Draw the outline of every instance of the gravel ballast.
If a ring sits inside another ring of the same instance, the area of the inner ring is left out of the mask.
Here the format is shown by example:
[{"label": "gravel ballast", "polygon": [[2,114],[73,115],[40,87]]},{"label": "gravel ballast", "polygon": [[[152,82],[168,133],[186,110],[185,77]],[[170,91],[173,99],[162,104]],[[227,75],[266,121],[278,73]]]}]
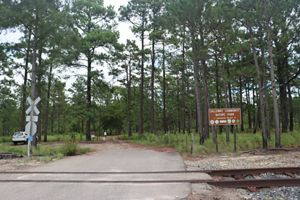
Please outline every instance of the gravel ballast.
[{"label": "gravel ballast", "polygon": [[[269,153],[261,153],[258,155],[249,154],[233,155],[221,155],[205,156],[198,158],[186,158],[185,162],[187,170],[207,170],[230,169],[238,169],[259,168],[286,167],[300,167],[300,152],[282,152],[276,153],[273,152]],[[228,189],[216,188],[212,187],[211,190],[197,191],[198,194],[195,193],[190,199],[232,199],[237,199],[254,200],[300,200],[300,187],[291,187],[269,188],[258,189],[257,191],[251,192],[247,190],[241,189],[236,189],[228,191]],[[268,178],[289,178],[285,175],[281,175],[270,173],[255,176],[254,178],[259,178],[263,179]],[[201,198],[196,196],[201,194]],[[226,196],[219,195],[221,194],[226,194]]]}]

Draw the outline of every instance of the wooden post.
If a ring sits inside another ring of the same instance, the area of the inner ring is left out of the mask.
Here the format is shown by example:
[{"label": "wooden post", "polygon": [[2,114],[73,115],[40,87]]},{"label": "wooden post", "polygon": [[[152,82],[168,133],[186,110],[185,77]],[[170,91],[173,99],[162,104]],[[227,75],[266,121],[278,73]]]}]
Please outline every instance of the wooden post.
[{"label": "wooden post", "polygon": [[188,134],[186,132],[185,134],[186,138],[185,136],[186,142],[186,151],[188,154]]},{"label": "wooden post", "polygon": [[218,152],[218,143],[216,130],[216,126],[213,126],[212,129],[214,137],[213,135],[214,139],[214,141],[216,149],[217,154]]},{"label": "wooden post", "polygon": [[237,142],[236,139],[236,126],[233,126],[234,140],[234,152],[237,152],[237,148],[236,143]]},{"label": "wooden post", "polygon": [[191,153],[193,156],[194,152],[194,139],[195,141],[194,137],[194,133],[191,134],[192,138],[191,149]]}]

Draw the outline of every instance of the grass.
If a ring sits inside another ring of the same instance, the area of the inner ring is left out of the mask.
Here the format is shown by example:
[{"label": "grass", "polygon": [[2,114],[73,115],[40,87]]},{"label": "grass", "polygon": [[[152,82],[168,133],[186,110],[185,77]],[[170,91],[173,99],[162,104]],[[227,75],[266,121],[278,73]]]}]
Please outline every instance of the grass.
[{"label": "grass", "polygon": [[[64,157],[65,156],[71,156],[84,154],[89,152],[92,150],[89,148],[83,148],[78,146],[76,142],[68,141],[70,142],[63,142],[65,143],[55,145],[51,144],[41,143],[35,148],[33,148],[33,156],[45,161],[50,161],[56,159],[60,159]],[[24,156],[27,156],[27,145],[19,145],[15,146],[10,143],[0,143],[0,152],[12,153]]]},{"label": "grass", "polygon": [[81,141],[85,139],[85,135],[78,133],[70,133],[66,134],[50,134],[47,136],[48,142],[62,142],[75,141],[73,142],[77,141]]},{"label": "grass", "polygon": [[[139,144],[148,145],[152,145],[160,147],[167,146],[175,148],[179,152],[183,154],[191,154],[192,140],[192,134],[180,134],[176,133],[162,134],[152,134],[146,133],[144,136],[134,135],[130,139],[125,135],[118,137],[123,140],[127,140]],[[237,152],[254,150],[262,148],[262,137],[260,133],[252,134],[254,133],[237,133]],[[212,154],[216,153],[216,145],[213,143],[211,138],[205,141],[205,145],[199,145],[199,135],[194,133],[194,149],[193,154],[196,155],[208,154]],[[295,131],[291,133],[284,133],[281,138],[282,146],[286,148],[293,148],[300,147],[300,133]],[[219,152],[226,153],[230,153],[234,152],[233,138],[233,134],[230,134],[230,142],[228,145],[226,142],[225,133],[221,134],[218,134],[218,146]],[[270,149],[275,147],[274,135],[272,135],[268,143]]]}]

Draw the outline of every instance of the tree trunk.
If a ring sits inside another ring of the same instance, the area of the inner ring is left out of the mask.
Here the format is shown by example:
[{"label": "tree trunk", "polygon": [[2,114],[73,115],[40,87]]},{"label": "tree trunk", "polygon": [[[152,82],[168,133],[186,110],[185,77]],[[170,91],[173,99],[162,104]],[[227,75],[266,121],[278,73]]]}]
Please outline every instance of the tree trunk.
[{"label": "tree trunk", "polygon": [[257,75],[259,84],[259,92],[260,110],[261,125],[262,133],[262,138],[263,148],[266,149],[268,148],[268,141],[266,129],[265,118],[265,100],[264,93],[265,95],[264,88],[264,78],[263,76],[261,67],[260,67],[258,62],[257,55],[253,42],[253,37],[252,33],[250,33],[251,39],[252,51],[256,68]]},{"label": "tree trunk", "polygon": [[[199,125],[198,121],[199,123],[198,114],[197,107],[197,103],[195,100],[195,106],[194,104],[195,108],[195,119],[196,117],[195,124],[195,132],[198,133],[199,131],[200,135],[201,133],[199,130],[199,126],[197,125]],[[201,134],[200,136],[201,138]]]},{"label": "tree trunk", "polygon": [[243,112],[244,114],[243,105],[243,90],[242,86],[243,86],[242,78],[240,75],[239,80],[239,98],[240,102],[241,116],[241,132],[244,132],[244,121]]},{"label": "tree trunk", "polygon": [[151,101],[150,118],[151,116],[150,123],[150,132],[153,133],[155,132],[155,94],[154,90],[155,74],[155,58],[156,60],[155,53],[155,39],[152,39],[152,47],[151,64]]},{"label": "tree trunk", "polygon": [[[229,92],[228,88],[229,84],[228,83],[224,85],[225,89],[225,105],[228,109],[230,107],[229,102],[229,97],[228,92]],[[226,125],[228,126],[225,126],[226,132],[226,143],[229,144],[230,142],[230,126]],[[222,70],[224,75],[225,73],[225,66],[223,57],[224,57],[222,54]],[[227,75],[228,77],[228,72]]]},{"label": "tree trunk", "polygon": [[251,110],[251,106],[252,108],[250,101],[250,89],[248,88],[248,84],[246,84],[246,94],[247,106],[248,122],[248,126],[249,130],[252,129],[252,123]]},{"label": "tree trunk", "polygon": [[[38,62],[37,79],[37,90],[36,97],[41,96],[42,96],[42,82],[43,70],[42,55],[43,51],[42,47],[40,47],[38,53]],[[38,105],[40,112],[40,118],[38,122],[38,132],[37,130],[38,137],[38,141],[41,141],[42,137],[42,131],[43,127],[42,126],[42,122],[43,118],[42,117],[43,115],[42,102]],[[36,147],[36,142],[34,144]]]},{"label": "tree trunk", "polygon": [[166,112],[166,74],[165,59],[166,61],[165,56],[165,43],[163,40],[163,51],[162,49],[163,59],[162,63],[163,71],[163,125],[164,133],[168,132],[167,131],[167,127]]},{"label": "tree trunk", "polygon": [[177,74],[176,81],[176,86],[177,90],[176,94],[177,104],[177,129],[180,134],[181,132],[181,111],[180,96],[180,90],[179,77]]},{"label": "tree trunk", "polygon": [[204,120],[204,134],[203,132],[204,139],[210,138],[209,137],[209,125],[208,118],[209,100],[208,82],[208,70],[206,62],[203,58],[201,62],[202,64],[203,69],[204,87]]},{"label": "tree trunk", "polygon": [[[181,117],[182,117],[183,133],[187,132],[186,131],[186,98],[186,85],[185,70],[186,66],[185,61],[185,42],[183,39],[182,48],[182,64],[183,62],[181,69],[181,93],[181,108],[182,112]],[[185,38],[185,34],[183,34],[184,36]]]},{"label": "tree trunk", "polygon": [[51,111],[51,133],[54,133],[54,116],[55,118],[54,113],[54,106],[53,104]]},{"label": "tree trunk", "polygon": [[271,139],[270,126],[271,128],[270,121],[271,119],[270,114],[269,103],[266,92],[265,94],[266,98],[265,102],[265,106],[266,120],[266,130],[268,139]]},{"label": "tree trunk", "polygon": [[144,48],[145,30],[144,32],[145,26],[145,16],[143,16],[142,28],[141,37],[141,47],[142,51],[141,56],[142,54],[141,63],[141,75],[140,94],[140,110],[139,127],[139,134],[140,136],[144,135],[144,67],[145,55]]},{"label": "tree trunk", "polygon": [[[216,89],[216,98],[217,108],[221,108],[220,92],[220,77],[219,72],[218,59],[216,54],[215,57],[215,73]],[[222,133],[222,126],[219,126],[219,132]]]},{"label": "tree trunk", "polygon": [[30,28],[29,30],[27,44],[26,54],[25,63],[24,79],[22,91],[22,101],[21,106],[22,104],[22,110],[20,120],[21,118],[20,126],[20,130],[24,130],[25,126],[26,108],[27,88],[28,74],[28,70],[29,60],[31,46],[30,48],[31,41],[31,38],[32,32]]},{"label": "tree trunk", "polygon": [[[232,92],[231,80],[230,80],[231,78],[229,66],[228,57],[226,57],[226,65],[227,81],[228,96],[229,104],[227,106],[228,108],[232,108],[233,107]],[[229,126],[232,133],[233,133],[233,128],[235,128],[231,125],[232,126]],[[228,139],[229,137],[229,135],[228,130],[226,133],[228,134]],[[229,140],[228,141],[229,143]]]},{"label": "tree trunk", "polygon": [[43,130],[44,134],[44,142],[47,142],[48,127],[49,115],[50,98],[51,91],[52,79],[52,70],[53,68],[52,63],[50,66],[48,78],[47,95],[46,109],[45,112],[45,119],[44,132]]},{"label": "tree trunk", "polygon": [[132,110],[131,105],[131,64],[129,61],[129,65],[126,66],[127,82],[127,115],[128,131],[128,137],[131,138],[132,136],[132,125],[131,108]]},{"label": "tree trunk", "polygon": [[277,59],[277,64],[276,64],[278,68],[277,70],[277,74],[279,87],[280,110],[281,125],[281,132],[286,133],[288,129],[288,109],[287,86],[287,82],[288,58],[287,45],[285,44],[276,43],[276,51],[278,52]]},{"label": "tree trunk", "polygon": [[91,141],[91,88],[92,70],[92,56],[90,51],[89,50],[87,57],[88,61],[87,70],[87,93],[86,100],[87,112],[86,129],[86,139],[87,141]]},{"label": "tree trunk", "polygon": [[191,123],[192,117],[192,112],[190,108],[188,108],[188,133],[191,133],[191,127],[192,121]]},{"label": "tree trunk", "polygon": [[276,148],[280,148],[281,146],[281,139],[280,126],[279,115],[279,111],[277,99],[276,86],[276,82],[274,69],[273,54],[273,49],[272,42],[270,32],[269,30],[268,37],[269,54],[270,64],[271,78],[272,84],[272,88],[273,106],[274,112],[275,128],[276,132],[275,137],[275,146]]},{"label": "tree trunk", "polygon": [[196,102],[196,112],[197,116],[196,121],[196,126],[200,135],[200,144],[203,144],[204,142],[204,137],[202,119],[201,100],[200,88],[200,84],[199,80],[200,72],[199,60],[198,53],[199,55],[198,45],[196,41],[196,37],[194,36],[192,36],[192,47],[193,59],[194,77],[194,86]]},{"label": "tree trunk", "polygon": [[227,78],[228,79],[227,82],[228,95],[229,105],[227,105],[231,108],[233,107],[232,92],[230,78],[230,73],[229,66],[226,66]]},{"label": "tree trunk", "polygon": [[294,115],[293,100],[292,98],[291,87],[289,83],[288,85],[287,89],[288,88],[289,104],[289,130],[292,132],[294,129]]},{"label": "tree trunk", "polygon": [[258,126],[259,122],[259,98],[257,94],[257,86],[254,84],[252,92],[253,94],[253,107],[254,105],[253,114],[254,117],[253,122],[254,122],[253,129],[253,133],[256,133],[257,131]]},{"label": "tree trunk", "polygon": [[287,98],[286,85],[280,81],[279,80],[280,94],[280,108],[281,108],[282,130],[283,133],[286,133],[288,128],[288,117],[287,102]]}]

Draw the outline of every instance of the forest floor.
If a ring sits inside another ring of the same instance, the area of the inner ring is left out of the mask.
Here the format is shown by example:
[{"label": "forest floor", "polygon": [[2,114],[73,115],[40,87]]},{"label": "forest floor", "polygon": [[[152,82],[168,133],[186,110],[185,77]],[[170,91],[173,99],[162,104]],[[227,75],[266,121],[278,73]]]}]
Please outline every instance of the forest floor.
[{"label": "forest floor", "polygon": [[[263,151],[257,150],[235,154],[224,154],[206,155],[194,157],[190,156],[183,156],[187,171],[188,170],[204,170],[244,168],[281,167],[300,167],[300,149],[289,150],[285,149],[286,150],[268,151]],[[188,199],[190,200],[211,199],[215,200],[220,199],[220,200],[251,199],[273,199],[265,196],[271,192],[279,196],[277,189],[266,189],[260,190],[254,193],[241,189],[222,189],[204,184],[194,184],[192,187],[192,192]],[[24,158],[10,159],[0,159],[0,171],[20,170],[24,170],[45,164],[46,162],[37,158],[29,159],[25,157]],[[128,148],[132,147],[152,150],[164,152],[175,152],[174,148],[163,148],[151,146],[146,146],[115,141],[123,148]],[[106,145],[101,145],[97,144],[79,144],[83,147],[88,147],[97,151],[105,150],[103,149]],[[292,192],[296,191],[297,195],[300,195],[300,188],[284,188],[284,191],[292,194]],[[286,199],[288,197],[284,195],[282,199]],[[282,193],[282,189],[278,191]]]}]

